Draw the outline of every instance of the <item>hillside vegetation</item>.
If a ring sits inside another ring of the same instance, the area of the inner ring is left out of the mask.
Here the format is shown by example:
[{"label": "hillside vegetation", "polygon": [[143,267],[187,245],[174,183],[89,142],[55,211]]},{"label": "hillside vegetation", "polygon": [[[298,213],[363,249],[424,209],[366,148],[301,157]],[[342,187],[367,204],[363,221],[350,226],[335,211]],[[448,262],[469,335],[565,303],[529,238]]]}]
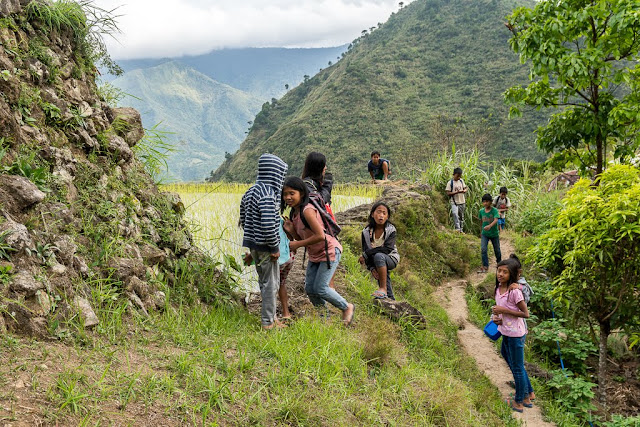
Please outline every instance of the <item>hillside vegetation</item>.
[{"label": "hillside vegetation", "polygon": [[543,114],[530,114],[524,119],[507,121],[508,110],[503,102],[503,91],[514,84],[527,82],[527,71],[508,46],[509,32],[504,25],[504,18],[514,7],[531,3],[502,0],[462,1],[418,0],[391,16],[388,21],[357,39],[343,59],[304,82],[278,101],[264,104],[248,136],[236,154],[212,174],[212,179],[247,181],[253,179],[256,160],[262,152],[273,152],[288,162],[293,173],[299,173],[307,151],[317,150],[327,154],[330,170],[341,180],[352,180],[367,176],[365,166],[372,149],[377,148],[391,161],[395,176],[407,176],[420,169],[422,163],[436,150],[457,146],[479,146],[495,157],[541,158],[535,147],[534,129],[546,119]]},{"label": "hillside vegetation", "polygon": [[201,180],[206,177],[211,169],[222,163],[226,152],[235,152],[244,138],[247,127],[247,122],[252,120],[263,100],[257,96],[218,82],[203,74],[179,62],[171,61],[149,68],[131,71],[116,79],[113,84],[132,96],[124,99],[120,102],[140,110],[144,125],[148,130],[158,124],[158,129],[168,133],[165,139],[175,147],[167,160],[168,178],[172,180],[185,181]]}]

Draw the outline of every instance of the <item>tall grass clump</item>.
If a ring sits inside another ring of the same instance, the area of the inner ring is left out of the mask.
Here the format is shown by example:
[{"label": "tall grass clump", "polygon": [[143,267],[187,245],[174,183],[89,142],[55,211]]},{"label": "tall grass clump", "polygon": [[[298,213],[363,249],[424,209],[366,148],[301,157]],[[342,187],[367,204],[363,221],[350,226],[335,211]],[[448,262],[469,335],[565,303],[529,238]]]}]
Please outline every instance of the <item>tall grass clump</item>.
[{"label": "tall grass clump", "polygon": [[88,61],[87,66],[94,65],[102,66],[115,75],[120,75],[123,71],[109,56],[104,39],[105,35],[113,37],[120,32],[117,23],[116,9],[104,9],[94,4],[93,0],[59,0],[55,1],[41,0],[33,0],[25,8],[28,19],[39,21],[47,32],[61,32],[70,31],[83,57]]},{"label": "tall grass clump", "polygon": [[517,218],[516,212],[524,206],[539,189],[533,185],[534,178],[529,163],[524,162],[519,169],[514,168],[504,164],[496,164],[489,161],[484,154],[475,149],[457,151],[454,146],[450,152],[443,152],[428,161],[421,179],[445,195],[445,188],[448,182],[452,179],[453,169],[459,166],[463,171],[462,177],[469,190],[466,196],[465,224],[467,231],[480,232],[480,225],[477,220],[477,213],[482,206],[481,199],[483,194],[488,193],[494,198],[498,196],[500,187],[505,186],[508,190],[508,196],[512,204],[508,218]]}]

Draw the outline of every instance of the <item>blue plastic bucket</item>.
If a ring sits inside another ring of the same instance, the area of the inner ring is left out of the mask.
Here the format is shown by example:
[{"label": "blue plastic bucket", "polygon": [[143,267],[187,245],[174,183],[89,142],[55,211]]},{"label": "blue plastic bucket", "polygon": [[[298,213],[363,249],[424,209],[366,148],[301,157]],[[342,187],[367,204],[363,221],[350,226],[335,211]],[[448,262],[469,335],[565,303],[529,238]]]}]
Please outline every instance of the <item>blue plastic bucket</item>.
[{"label": "blue plastic bucket", "polygon": [[484,330],[484,332],[487,337],[494,341],[501,337],[501,333],[498,330],[498,325],[491,320],[485,325]]}]

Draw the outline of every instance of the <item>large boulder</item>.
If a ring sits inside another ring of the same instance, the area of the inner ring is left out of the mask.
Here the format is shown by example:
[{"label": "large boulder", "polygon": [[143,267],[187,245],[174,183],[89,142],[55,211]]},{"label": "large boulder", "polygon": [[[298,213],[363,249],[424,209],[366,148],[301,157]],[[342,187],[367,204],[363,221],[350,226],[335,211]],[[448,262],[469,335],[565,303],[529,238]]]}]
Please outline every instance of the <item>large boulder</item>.
[{"label": "large boulder", "polygon": [[83,321],[85,328],[91,328],[98,324],[99,320],[97,316],[91,306],[88,300],[79,296],[74,297],[73,305],[78,311]]},{"label": "large boulder", "polygon": [[34,204],[42,201],[46,197],[45,193],[38,189],[36,185],[28,179],[24,177],[15,175],[0,175],[0,187],[12,197],[16,205],[17,209],[22,210],[27,208]]},{"label": "large boulder", "polygon": [[5,242],[18,252],[20,252],[26,249],[30,249],[34,248],[34,244],[31,238],[28,230],[26,226],[7,218],[6,222],[0,224],[0,233],[6,233]]},{"label": "large boulder", "polygon": [[127,144],[131,147],[135,146],[144,136],[144,130],[140,114],[136,109],[127,107],[123,108],[114,108],[109,111],[113,122],[114,129],[119,135],[123,137]]},{"label": "large boulder", "polygon": [[146,269],[141,259],[122,258],[114,257],[109,261],[109,267],[113,272],[114,277],[124,283],[128,283],[132,277],[145,277]]},{"label": "large boulder", "polygon": [[48,329],[48,323],[45,317],[40,316],[33,312],[23,304],[12,302],[7,305],[7,308],[5,318],[7,329],[15,333],[42,338],[45,338],[49,336]]},{"label": "large boulder", "polygon": [[22,6],[20,0],[2,0],[0,3],[0,16],[6,16],[10,14],[14,14],[22,11]]},{"label": "large boulder", "polygon": [[27,271],[22,270],[13,276],[9,287],[11,291],[24,296],[27,297],[35,296],[38,291],[46,289],[46,286],[44,282],[35,279],[31,273]]}]

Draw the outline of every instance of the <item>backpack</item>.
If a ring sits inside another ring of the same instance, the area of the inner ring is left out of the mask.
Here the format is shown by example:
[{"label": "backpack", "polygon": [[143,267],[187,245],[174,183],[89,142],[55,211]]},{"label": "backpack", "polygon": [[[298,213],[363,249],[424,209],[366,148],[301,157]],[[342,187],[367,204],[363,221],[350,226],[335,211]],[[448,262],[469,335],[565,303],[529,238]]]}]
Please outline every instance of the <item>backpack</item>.
[{"label": "backpack", "polygon": [[[452,178],[450,181],[450,186],[451,190],[449,191],[453,192],[454,187],[453,186],[454,181]],[[453,195],[449,196],[448,196],[451,201],[453,201]],[[462,181],[463,187],[463,189],[465,185],[463,180],[461,178],[460,181]],[[446,188],[445,189],[446,191]]]},{"label": "backpack", "polygon": [[[314,190],[310,191],[309,196],[309,204],[315,208],[319,213],[322,222],[322,226],[325,233],[335,237],[341,232],[341,228],[337,223],[329,204],[326,204],[321,194],[316,189],[315,185],[312,180],[305,179],[304,181],[307,185],[312,187]],[[328,269],[330,266],[330,260],[328,248],[328,242],[325,235],[325,252]],[[310,228],[308,223],[302,212],[300,212],[300,217],[303,224],[306,228]],[[303,258],[303,265],[306,255],[306,248]]]}]

